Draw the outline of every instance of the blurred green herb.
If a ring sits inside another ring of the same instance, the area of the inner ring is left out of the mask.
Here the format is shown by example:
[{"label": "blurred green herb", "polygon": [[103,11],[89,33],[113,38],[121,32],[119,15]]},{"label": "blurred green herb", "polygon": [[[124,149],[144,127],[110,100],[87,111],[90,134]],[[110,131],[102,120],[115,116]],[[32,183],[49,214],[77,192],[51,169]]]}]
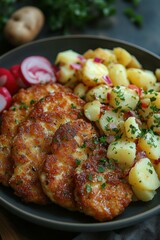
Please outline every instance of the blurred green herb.
[{"label": "blurred green herb", "polygon": [[[82,28],[88,23],[95,19],[113,15],[116,14],[116,7],[115,0],[84,0],[86,1],[80,0],[41,0],[37,1],[29,0],[0,0],[1,5],[0,12],[0,31],[2,31],[4,25],[10,16],[16,9],[16,8],[20,7],[24,5],[33,5],[39,8],[43,11],[45,15],[51,30],[54,31],[62,29],[66,30],[67,29],[77,28]],[[132,10],[128,8],[124,13],[130,20],[138,25],[140,25],[142,21],[141,17]],[[135,7],[140,3],[140,0],[124,0],[130,3]]]},{"label": "blurred green herb", "polygon": [[0,3],[0,29],[1,31],[4,25],[7,21],[10,16],[14,10],[15,8],[14,9],[14,5],[16,1],[17,0],[1,0]]},{"label": "blurred green herb", "polygon": [[136,9],[140,3],[142,1],[140,0],[124,0],[127,2],[132,3],[130,4],[134,6],[128,7],[124,10],[124,13],[132,23],[139,27],[141,27],[142,26],[143,18],[140,14],[137,14]]},{"label": "blurred green herb", "polygon": [[129,18],[129,20],[139,27],[143,26],[142,25],[142,23],[143,19],[141,15],[136,13],[135,12],[132,8],[127,8],[124,10],[124,14]]},{"label": "blurred green herb", "polygon": [[134,5],[134,6],[138,6],[140,4],[141,0],[125,0],[125,1],[130,3]]},{"label": "blurred green herb", "polygon": [[84,0],[86,1],[78,0],[46,0],[39,0],[38,2],[38,6],[42,9],[43,9],[46,16],[48,16],[50,27],[53,31],[56,30],[64,28],[65,29],[75,27],[80,27],[80,28],[84,26],[89,22],[99,17],[108,16],[115,14],[115,8],[113,4],[116,0]]}]

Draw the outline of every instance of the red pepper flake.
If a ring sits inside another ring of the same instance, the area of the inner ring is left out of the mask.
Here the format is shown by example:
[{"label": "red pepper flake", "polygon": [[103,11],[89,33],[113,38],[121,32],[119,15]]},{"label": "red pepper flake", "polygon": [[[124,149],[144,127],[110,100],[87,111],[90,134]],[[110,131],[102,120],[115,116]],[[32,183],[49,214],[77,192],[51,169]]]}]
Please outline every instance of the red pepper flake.
[{"label": "red pepper flake", "polygon": [[148,106],[148,104],[146,102],[142,101],[141,102],[141,108],[145,108],[145,110]]},{"label": "red pepper flake", "polygon": [[129,88],[136,91],[139,97],[143,96],[142,95],[142,89],[133,84],[131,84],[127,87]]},{"label": "red pepper flake", "polygon": [[154,164],[157,165],[160,163],[160,158],[156,159],[158,160],[154,160]]},{"label": "red pepper flake", "polygon": [[107,100],[109,101],[111,98],[111,93],[107,93]]}]

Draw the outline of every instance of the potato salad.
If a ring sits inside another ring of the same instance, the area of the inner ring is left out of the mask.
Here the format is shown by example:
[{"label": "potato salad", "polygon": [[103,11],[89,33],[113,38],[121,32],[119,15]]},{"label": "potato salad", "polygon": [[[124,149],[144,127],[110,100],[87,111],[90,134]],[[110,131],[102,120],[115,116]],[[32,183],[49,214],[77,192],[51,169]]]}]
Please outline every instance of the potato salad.
[{"label": "potato salad", "polygon": [[105,49],[99,48],[92,50],[88,50],[82,55],[72,50],[68,50],[58,53],[55,60],[56,74],[59,83],[71,88],[75,94],[86,101],[84,108],[84,113],[87,119],[97,126],[101,134],[101,139],[107,143],[107,157],[112,161],[116,161],[122,169],[127,180],[132,187],[136,199],[144,201],[149,201],[153,199],[157,190],[160,186],[160,99],[160,68],[155,70],[155,72],[143,68],[143,67],[137,58],[121,47],[117,47],[113,49]]}]

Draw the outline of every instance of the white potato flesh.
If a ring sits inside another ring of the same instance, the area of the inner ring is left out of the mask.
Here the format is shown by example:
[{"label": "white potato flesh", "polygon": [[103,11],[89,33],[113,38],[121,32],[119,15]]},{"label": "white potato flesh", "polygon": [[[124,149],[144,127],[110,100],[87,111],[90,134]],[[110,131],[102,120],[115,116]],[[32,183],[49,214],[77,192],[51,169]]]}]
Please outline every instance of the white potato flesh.
[{"label": "white potato flesh", "polygon": [[138,113],[141,118],[146,121],[147,121],[148,117],[153,114],[153,109],[151,104],[150,103],[149,99],[144,99],[142,105],[144,104],[145,107],[141,107],[138,109]]},{"label": "white potato flesh", "polygon": [[110,87],[105,84],[102,84],[97,86],[93,88],[92,88],[87,92],[85,100],[88,102],[90,101],[97,100],[98,100],[102,103],[107,103],[108,101],[108,97],[107,99],[108,93],[112,92],[111,91],[111,87]]},{"label": "white potato flesh", "polygon": [[61,66],[60,68],[58,81],[63,84],[64,84],[68,83],[71,79],[75,79],[75,71],[69,68],[68,66],[64,65],[65,66]]},{"label": "white potato flesh", "polygon": [[131,169],[129,173],[128,181],[132,186],[140,189],[152,191],[157,189],[160,185],[160,180],[159,182],[158,176],[149,158],[143,158],[136,162],[136,163]]},{"label": "white potato flesh", "polygon": [[149,99],[153,106],[157,106],[155,107],[160,108],[160,92],[158,92],[154,90],[152,90],[148,91],[145,95],[144,93],[143,99],[146,100],[144,99]]},{"label": "white potato flesh", "polygon": [[79,83],[74,89],[74,94],[81,98],[85,98],[88,88],[85,84],[81,83]]},{"label": "white potato flesh", "polygon": [[107,65],[111,63],[117,63],[117,60],[112,50],[107,49],[97,48],[97,50],[96,48],[94,52],[95,56],[93,57],[98,57],[102,59],[104,64]]},{"label": "white potato flesh", "polygon": [[160,68],[157,68],[155,72],[155,74],[158,82],[159,80],[160,82]]},{"label": "white potato flesh", "polygon": [[116,109],[128,111],[132,109],[133,111],[136,108],[139,101],[139,97],[136,91],[132,89],[122,86],[116,86],[115,88],[114,86],[110,94],[109,105],[115,108]]},{"label": "white potato flesh", "polygon": [[[160,162],[159,162],[155,164],[154,163],[154,167],[157,174],[160,180]],[[157,161],[159,161],[158,159]]]},{"label": "white potato flesh", "polygon": [[124,86],[128,86],[130,83],[128,79],[127,80],[127,75],[126,70],[124,66],[120,64],[111,64],[108,66],[109,74],[109,75],[113,84],[113,86],[117,86],[121,85]]},{"label": "white potato flesh", "polygon": [[111,64],[109,63],[117,63],[117,60],[115,55],[112,50],[108,49],[98,48],[94,50],[92,50],[90,49],[83,54],[83,55],[86,59],[98,57],[97,58],[103,59],[102,60],[105,65]]},{"label": "white potato flesh", "polygon": [[108,71],[107,67],[103,64],[99,62],[94,61],[94,59],[88,59],[84,64],[82,68],[81,74],[81,78],[84,84],[88,86],[93,87],[99,84],[106,83],[104,78],[106,77],[104,76],[108,76]]},{"label": "white potato flesh", "polygon": [[132,55],[132,58],[130,62],[127,66],[127,68],[134,68],[141,69],[142,67],[141,63],[140,63],[136,57]]},{"label": "white potato flesh", "polygon": [[123,65],[126,66],[130,63],[132,59],[132,55],[126,50],[123,48],[117,47],[113,49],[113,51],[116,56],[118,62]]},{"label": "white potato flesh", "polygon": [[130,82],[140,88],[144,88],[142,89],[146,90],[155,84],[156,82],[157,81],[155,76],[154,73],[148,70],[145,70],[133,68],[129,68],[128,70],[127,68],[127,76]]},{"label": "white potato flesh", "polygon": [[121,133],[124,129],[124,122],[122,114],[114,112],[113,110],[107,110],[105,111],[104,111],[99,120],[99,125],[103,132],[107,135],[116,135]]},{"label": "white potato flesh", "polygon": [[136,118],[134,117],[130,117],[125,121],[124,125],[125,127],[125,132],[127,137],[135,140],[136,139],[138,138],[141,132],[141,131],[138,124],[137,125]]},{"label": "white potato flesh", "polygon": [[84,109],[84,113],[88,120],[89,119],[91,121],[95,121],[99,120],[100,115],[101,105],[99,101],[98,100],[94,100],[96,101],[89,102],[85,104]]},{"label": "white potato flesh", "polygon": [[78,57],[80,54],[72,50],[67,50],[59,53],[58,54],[55,61],[56,64],[65,65],[69,65],[73,63],[77,63],[79,61]]},{"label": "white potato flesh", "polygon": [[136,155],[136,144],[132,141],[130,141],[126,139],[121,139],[116,141],[115,141],[110,144],[108,148],[107,155],[107,156],[109,159],[113,159],[118,162],[119,166],[123,168],[127,168],[131,167],[135,159]]},{"label": "white potato flesh", "polygon": [[145,201],[143,202],[151,201],[154,197],[156,195],[156,191],[154,190],[143,190],[136,187],[132,186],[132,189],[134,193],[138,200]]},{"label": "white potato flesh", "polygon": [[160,82],[156,82],[153,86],[150,87],[152,88],[148,88],[148,90],[152,90],[152,89],[158,92],[160,92]]},{"label": "white potato flesh", "polygon": [[147,123],[148,128],[150,129],[151,128],[155,133],[160,134],[160,113],[156,113],[150,116],[149,117]]},{"label": "white potato flesh", "polygon": [[160,141],[158,137],[159,136],[157,136],[151,131],[150,131],[145,134],[144,135],[144,136],[140,138],[138,142],[138,147],[139,145],[140,149],[146,152],[148,158],[152,159],[150,160],[155,160],[160,158]]}]

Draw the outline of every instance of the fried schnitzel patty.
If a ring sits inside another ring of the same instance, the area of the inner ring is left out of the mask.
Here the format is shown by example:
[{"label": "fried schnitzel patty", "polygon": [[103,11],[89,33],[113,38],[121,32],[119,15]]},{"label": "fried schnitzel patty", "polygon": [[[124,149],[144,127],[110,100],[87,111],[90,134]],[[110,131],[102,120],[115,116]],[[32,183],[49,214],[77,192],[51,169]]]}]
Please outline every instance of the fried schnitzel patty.
[{"label": "fried schnitzel patty", "polygon": [[54,202],[62,206],[71,210],[76,210],[76,206],[74,198],[74,181],[73,179],[74,171],[78,164],[87,158],[88,152],[90,150],[84,147],[84,142],[92,138],[97,135],[96,129],[91,124],[81,119],[71,122],[65,124],[60,126],[60,127],[55,133],[53,137],[51,148],[52,154],[46,156],[42,170],[40,176],[41,183],[44,191],[47,196]]},{"label": "fried schnitzel patty", "polygon": [[124,182],[123,175],[121,171],[115,162],[107,159],[107,150],[103,147],[97,145],[94,151],[90,155],[87,160],[75,169],[74,179],[75,183],[75,198],[78,210],[84,213],[93,217],[99,221],[105,221],[110,220],[122,213],[132,200],[132,192],[131,188],[128,183]]},{"label": "fried schnitzel patty", "polygon": [[15,194],[21,197],[24,201],[28,202],[32,202],[45,205],[47,198],[43,191],[38,177],[40,169],[43,163],[44,157],[46,153],[50,153],[50,146],[53,134],[59,128],[61,124],[81,118],[83,115],[83,111],[84,101],[80,99],[72,93],[56,92],[49,95],[40,101],[35,105],[33,110],[30,114],[28,119],[22,123],[18,129],[18,133],[14,139],[12,149],[12,157],[15,165],[14,172],[9,182],[11,187],[15,190]]},{"label": "fried schnitzel patty", "polygon": [[17,94],[13,96],[13,100],[12,105],[9,110],[3,112],[1,120],[0,133],[1,133],[0,138],[0,183],[1,183],[7,186],[8,184],[9,178],[11,177],[13,170],[13,164],[12,159],[10,153],[12,141],[17,132],[17,129],[20,123],[24,121],[27,117],[33,108],[36,102],[38,101],[45,96],[56,91],[69,91],[68,89],[58,84],[52,83],[53,84],[49,83],[45,84],[42,84],[33,86],[27,89],[21,89]]}]

